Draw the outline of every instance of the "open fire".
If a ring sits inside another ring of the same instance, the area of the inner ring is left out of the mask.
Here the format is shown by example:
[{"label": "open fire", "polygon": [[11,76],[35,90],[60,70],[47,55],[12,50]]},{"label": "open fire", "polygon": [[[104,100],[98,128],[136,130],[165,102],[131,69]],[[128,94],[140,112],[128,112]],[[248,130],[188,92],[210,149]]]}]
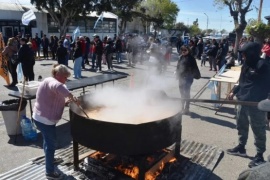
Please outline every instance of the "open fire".
[{"label": "open fire", "polygon": [[[166,163],[172,163],[176,161],[176,159],[174,156],[175,150],[164,149],[164,150],[159,151],[147,156],[119,156],[111,154],[100,152],[98,151],[90,155],[84,163],[85,169],[95,174],[100,176],[105,179],[116,179],[120,177],[119,172],[124,175],[125,175],[131,179],[140,180],[142,179],[147,180],[154,180],[161,174],[164,167]],[[104,178],[104,173],[109,175]]]}]

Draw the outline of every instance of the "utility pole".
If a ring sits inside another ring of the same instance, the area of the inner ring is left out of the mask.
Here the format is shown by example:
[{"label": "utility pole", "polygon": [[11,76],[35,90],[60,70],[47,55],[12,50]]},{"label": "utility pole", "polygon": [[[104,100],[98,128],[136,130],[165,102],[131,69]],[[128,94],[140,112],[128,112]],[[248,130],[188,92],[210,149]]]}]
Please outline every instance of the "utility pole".
[{"label": "utility pole", "polygon": [[258,15],[258,22],[261,22],[261,16],[263,3],[263,0],[260,0],[260,5]]},{"label": "utility pole", "polygon": [[207,14],[205,13],[203,14],[205,14],[207,18],[207,22],[206,33],[208,33],[208,25],[209,19]]}]

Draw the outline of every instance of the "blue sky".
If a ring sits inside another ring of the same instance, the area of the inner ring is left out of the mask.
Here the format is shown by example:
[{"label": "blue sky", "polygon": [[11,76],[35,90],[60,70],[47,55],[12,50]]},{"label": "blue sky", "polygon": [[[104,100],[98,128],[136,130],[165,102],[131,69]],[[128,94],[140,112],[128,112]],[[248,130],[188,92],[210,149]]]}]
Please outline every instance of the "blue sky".
[{"label": "blue sky", "polygon": [[[227,5],[223,9],[219,9],[213,5],[214,0],[171,0],[174,2],[179,6],[180,11],[177,18],[177,22],[182,22],[186,24],[187,25],[192,25],[193,21],[195,21],[197,17],[198,19],[199,25],[201,29],[206,29],[207,25],[207,15],[208,17],[208,28],[210,29],[214,29],[219,30],[224,29],[230,32],[234,29],[234,25],[232,20],[233,20],[229,13],[229,9]],[[258,17],[258,13],[253,5],[255,5],[258,9],[260,0],[253,0],[252,6],[251,7],[253,10],[247,13],[246,18],[247,21],[252,18],[257,19]],[[264,0],[263,4],[262,15],[262,19],[265,23],[266,21],[264,17],[270,15],[270,0]]]},{"label": "blue sky", "polygon": [[[202,29],[206,29],[207,25],[207,15],[208,17],[208,29],[214,29],[219,30],[224,29],[229,32],[234,29],[233,19],[229,14],[229,10],[226,5],[223,9],[219,9],[213,5],[213,0],[171,0],[178,5],[180,11],[177,18],[177,22],[182,22],[188,25],[192,25],[193,21],[195,21],[198,17],[199,27]],[[253,0],[251,8],[254,9],[246,14],[246,20],[253,18],[257,20],[258,14],[255,7],[259,7],[260,0]],[[265,23],[266,21],[263,17],[270,15],[270,0],[264,0],[263,4],[262,15],[262,19]],[[20,4],[30,4],[30,0],[19,0]],[[5,2],[14,3],[18,0],[0,0],[0,2]]]}]

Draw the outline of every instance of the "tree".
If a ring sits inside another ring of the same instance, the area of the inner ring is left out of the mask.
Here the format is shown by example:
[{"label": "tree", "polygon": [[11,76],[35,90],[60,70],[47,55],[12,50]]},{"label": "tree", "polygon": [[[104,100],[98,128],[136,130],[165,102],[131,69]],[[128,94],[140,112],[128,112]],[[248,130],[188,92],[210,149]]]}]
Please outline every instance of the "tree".
[{"label": "tree", "polygon": [[223,29],[219,32],[222,34],[228,33],[227,30]]},{"label": "tree", "polygon": [[189,31],[189,29],[183,22],[179,22],[175,24],[174,28],[186,33],[190,32]]},{"label": "tree", "polygon": [[237,51],[239,46],[239,42],[242,37],[242,36],[247,24],[246,19],[245,20],[246,13],[250,11],[250,6],[253,0],[214,0],[215,4],[220,6],[220,7],[225,5],[229,8],[230,14],[233,18],[234,23],[235,27],[236,37],[234,49],[235,54]]},{"label": "tree", "polygon": [[60,31],[60,36],[65,35],[67,30],[68,25],[77,17],[80,16],[86,16],[90,11],[94,11],[95,10],[99,12],[104,11],[109,11],[112,9],[111,5],[109,1],[105,0],[98,1],[98,3],[94,3],[93,1],[83,0],[61,0],[63,1],[57,0],[31,0],[31,4],[35,5],[38,10],[44,9],[48,12],[53,20],[57,25]]},{"label": "tree", "polygon": [[260,21],[254,20],[255,19],[250,19],[246,29],[248,34],[254,37],[258,42],[262,43],[264,40],[264,39],[268,37],[270,33],[270,25],[268,25]]},{"label": "tree", "polygon": [[201,29],[197,28],[199,27],[195,25],[191,25],[189,28],[190,35],[193,36],[197,36],[195,35],[201,34]]},{"label": "tree", "polygon": [[155,31],[155,37],[156,35],[156,31],[159,29],[164,27],[165,28],[169,29],[173,28],[179,9],[175,3],[170,0],[146,0],[148,1],[143,1],[141,4],[141,8],[139,8],[145,12],[145,17],[144,15],[145,20],[152,23]]},{"label": "tree", "polygon": [[122,0],[111,0],[111,3],[113,7],[112,12],[117,15],[120,20],[121,18],[120,24],[119,22],[119,26],[120,34],[121,34],[125,32],[127,22],[131,22],[132,21],[134,17],[139,17],[143,16],[142,14],[138,14],[137,10],[136,12],[136,7],[138,7],[140,2],[143,0],[134,0],[130,1]]}]

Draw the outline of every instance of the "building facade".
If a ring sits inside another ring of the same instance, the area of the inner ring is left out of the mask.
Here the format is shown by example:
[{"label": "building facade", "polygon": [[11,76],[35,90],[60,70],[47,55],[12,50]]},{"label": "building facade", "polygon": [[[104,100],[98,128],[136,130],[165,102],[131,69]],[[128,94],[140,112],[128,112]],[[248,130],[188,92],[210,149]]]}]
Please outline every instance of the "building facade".
[{"label": "building facade", "polygon": [[[48,36],[53,35],[59,36],[60,35],[57,24],[53,21],[50,15],[44,11],[37,10],[34,6],[30,5],[23,5],[8,3],[0,3],[0,31],[3,35],[5,39],[18,35],[20,32],[23,37],[27,34],[33,37],[37,32],[41,37],[44,33]],[[100,15],[95,14],[97,12],[93,12],[88,15],[86,20],[84,19],[74,21],[68,26],[67,33],[71,35],[76,28],[79,27],[82,36],[87,36],[91,37],[94,34],[99,34],[101,37],[108,36],[114,37],[114,34],[118,34],[118,18],[115,14],[108,12],[103,12],[103,21],[99,21],[95,29],[94,28],[95,23]],[[31,9],[32,9],[36,16],[36,20],[31,21],[28,26],[22,24],[21,20],[23,13]]]}]

